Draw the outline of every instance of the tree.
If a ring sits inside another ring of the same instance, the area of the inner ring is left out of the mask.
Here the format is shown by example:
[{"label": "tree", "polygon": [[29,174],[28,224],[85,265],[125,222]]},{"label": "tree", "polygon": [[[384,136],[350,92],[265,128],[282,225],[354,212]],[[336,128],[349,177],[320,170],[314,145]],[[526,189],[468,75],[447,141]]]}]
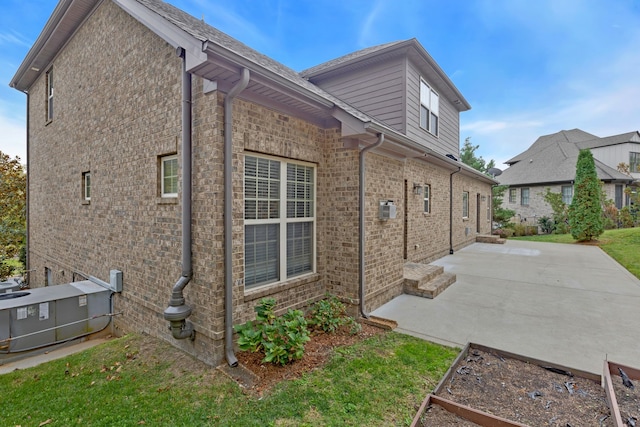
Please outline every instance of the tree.
[{"label": "tree", "polygon": [[596,172],[595,164],[592,153],[588,150],[581,150],[578,157],[576,168],[576,174],[574,182],[574,196],[571,204],[568,210],[568,216],[571,235],[575,240],[582,241],[590,241],[595,239],[604,232],[603,215],[603,211],[601,203],[602,195],[602,191],[601,184]]},{"label": "tree", "polygon": [[495,167],[495,162],[493,159],[486,163],[482,156],[476,157],[475,152],[479,147],[479,145],[472,146],[470,142],[470,137],[467,137],[463,145],[460,155],[461,161],[465,164],[483,173],[487,174],[488,170]]},{"label": "tree", "polygon": [[551,192],[550,188],[547,187],[543,196],[545,201],[549,204],[553,212],[552,218],[553,222],[552,231],[555,234],[565,234],[569,232],[568,221],[568,208],[562,198],[562,194]]},{"label": "tree", "polygon": [[508,187],[507,185],[500,185],[492,187],[492,217],[497,226],[501,228],[505,226],[515,215],[515,211],[508,209],[502,207],[504,193]]},{"label": "tree", "polygon": [[26,174],[19,157],[13,159],[0,151],[0,204],[1,208],[0,213],[0,278],[5,279],[13,270],[7,266],[6,261],[19,255],[25,246],[26,238]]}]

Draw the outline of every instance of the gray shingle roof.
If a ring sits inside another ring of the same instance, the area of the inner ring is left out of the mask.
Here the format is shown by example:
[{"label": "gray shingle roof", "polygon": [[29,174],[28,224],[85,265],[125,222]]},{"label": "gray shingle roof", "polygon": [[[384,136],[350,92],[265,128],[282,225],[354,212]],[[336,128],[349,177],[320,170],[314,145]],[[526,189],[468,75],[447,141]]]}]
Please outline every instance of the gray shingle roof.
[{"label": "gray shingle roof", "polygon": [[579,148],[596,148],[620,144],[630,142],[636,143],[640,142],[640,133],[637,131],[606,137],[598,138],[591,140],[578,143]]},{"label": "gray shingle roof", "polygon": [[[586,141],[592,141],[599,138],[578,129],[569,131],[561,131],[555,134],[542,136],[527,150],[510,160],[511,164],[497,179],[501,184],[510,185],[527,185],[566,182],[574,181],[578,155],[582,144]],[[628,176],[610,167],[594,158],[598,178],[605,181],[616,180],[631,180]]]}]

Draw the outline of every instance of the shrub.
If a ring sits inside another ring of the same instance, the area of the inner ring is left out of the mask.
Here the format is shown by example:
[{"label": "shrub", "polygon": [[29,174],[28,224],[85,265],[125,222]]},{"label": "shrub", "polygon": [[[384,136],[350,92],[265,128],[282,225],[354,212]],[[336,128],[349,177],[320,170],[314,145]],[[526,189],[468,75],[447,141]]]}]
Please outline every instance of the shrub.
[{"label": "shrub", "polygon": [[303,357],[305,344],[310,340],[306,319],[300,310],[289,310],[282,316],[276,316],[274,310],[277,301],[272,298],[263,298],[255,308],[256,314],[256,322],[250,321],[234,327],[235,331],[239,334],[238,345],[241,350],[254,352],[261,351],[265,354],[263,362],[283,365]]},{"label": "shrub", "polygon": [[554,221],[550,218],[546,216],[542,216],[538,221],[538,223],[541,229],[544,234],[549,234],[553,231],[554,225]]},{"label": "shrub", "polygon": [[326,298],[315,303],[311,308],[309,324],[318,329],[328,333],[332,333],[339,329],[341,326],[346,325],[350,326],[350,333],[354,334],[360,331],[361,325],[351,317],[347,315],[345,305],[335,296],[327,294]]}]

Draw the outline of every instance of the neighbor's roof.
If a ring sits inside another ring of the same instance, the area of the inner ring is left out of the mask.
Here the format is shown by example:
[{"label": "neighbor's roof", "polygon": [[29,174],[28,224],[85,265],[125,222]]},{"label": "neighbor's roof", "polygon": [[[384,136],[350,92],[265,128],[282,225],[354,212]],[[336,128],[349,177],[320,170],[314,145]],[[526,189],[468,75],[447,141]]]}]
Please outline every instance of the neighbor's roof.
[{"label": "neighbor's roof", "polygon": [[[599,138],[578,129],[567,131],[561,131],[554,134],[542,136],[527,150],[509,161],[510,165],[497,179],[501,184],[515,186],[564,182],[572,182],[575,178],[577,160],[581,144]],[[607,181],[631,181],[630,177],[610,167],[594,158],[597,174],[600,180]]]},{"label": "neighbor's roof", "polygon": [[627,143],[640,143],[640,132],[636,131],[610,136],[608,137],[598,138],[591,140],[578,143],[579,148],[587,149],[597,148]]}]

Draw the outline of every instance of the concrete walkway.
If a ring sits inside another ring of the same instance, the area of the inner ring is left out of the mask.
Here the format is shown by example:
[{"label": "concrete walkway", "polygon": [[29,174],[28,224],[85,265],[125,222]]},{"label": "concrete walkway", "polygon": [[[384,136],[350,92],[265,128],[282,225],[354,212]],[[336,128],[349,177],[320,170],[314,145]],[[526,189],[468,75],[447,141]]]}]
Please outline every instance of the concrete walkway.
[{"label": "concrete walkway", "polygon": [[640,368],[640,281],[596,246],[515,241],[510,241],[503,245],[475,243],[434,263],[457,275],[457,281],[433,300],[403,294],[378,309],[371,314],[397,321],[399,326],[397,331],[420,337],[434,342],[461,347],[471,342],[601,375],[605,359]]}]

